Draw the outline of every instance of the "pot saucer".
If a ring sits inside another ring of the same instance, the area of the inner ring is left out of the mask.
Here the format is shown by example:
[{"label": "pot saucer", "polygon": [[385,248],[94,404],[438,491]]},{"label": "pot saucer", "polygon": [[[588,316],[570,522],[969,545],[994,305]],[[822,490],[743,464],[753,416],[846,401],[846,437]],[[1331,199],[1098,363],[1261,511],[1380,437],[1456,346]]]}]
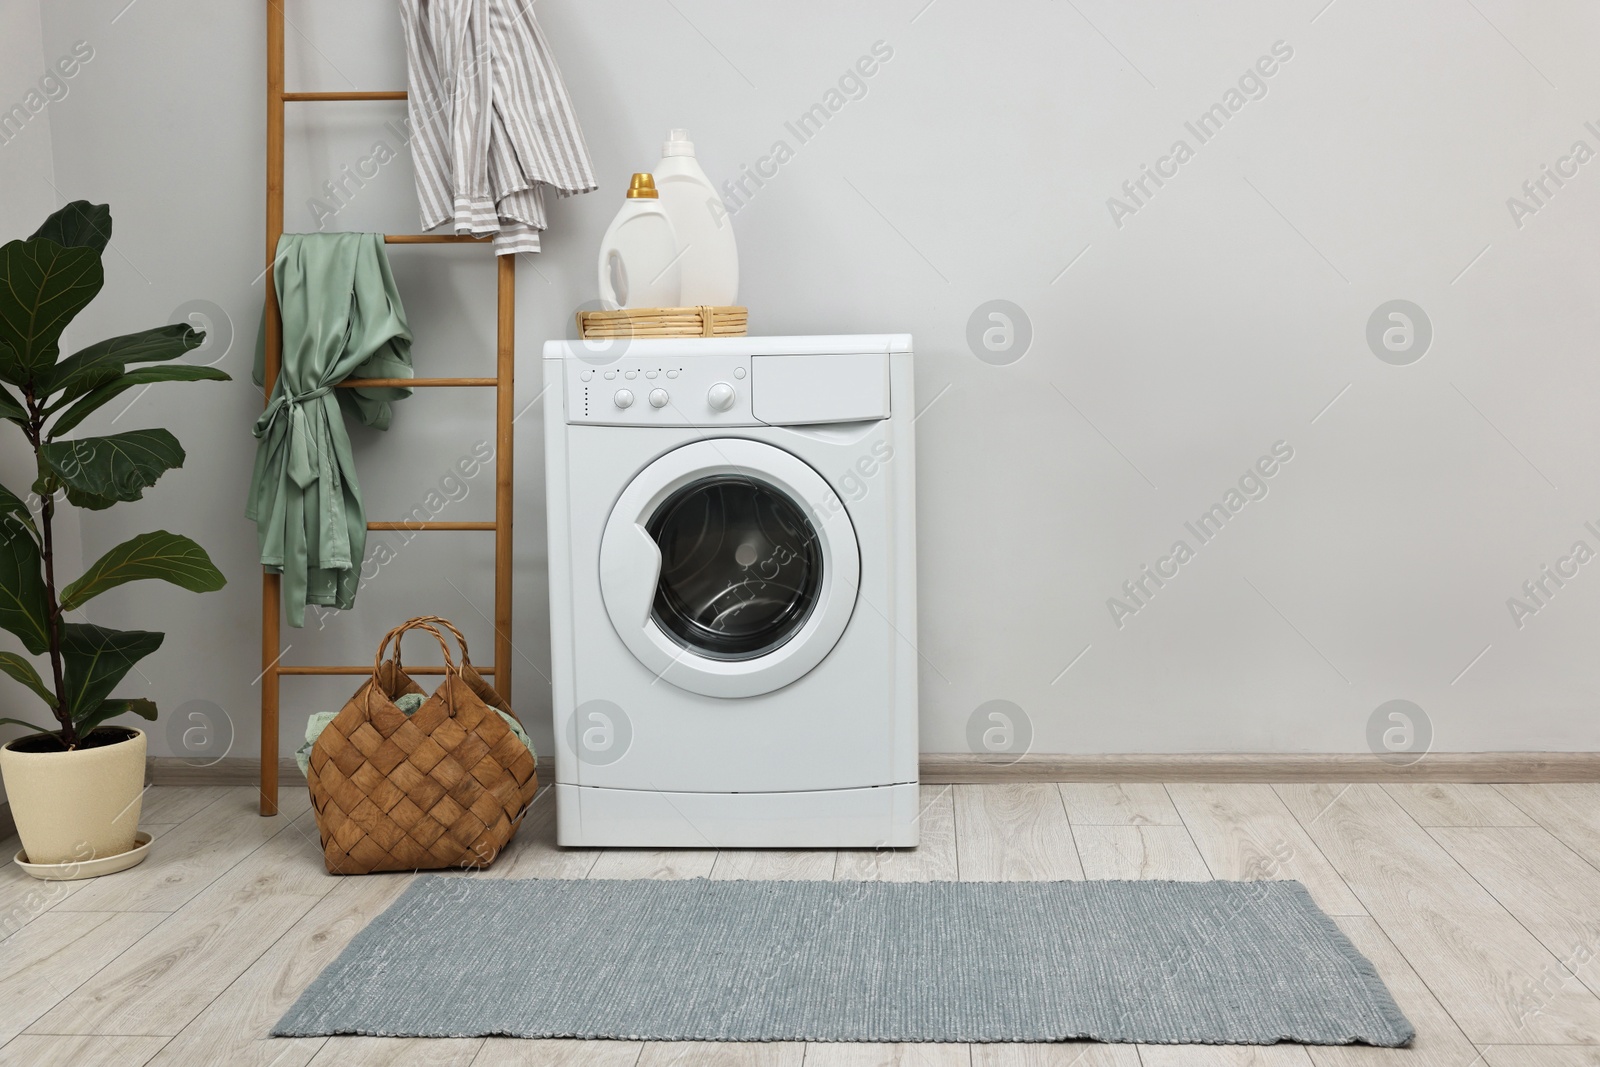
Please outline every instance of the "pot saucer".
[{"label": "pot saucer", "polygon": [[14,857],[15,864],[30,875],[43,880],[74,880],[113,874],[133,867],[144,861],[149,853],[152,835],[140,830],[135,837],[135,846],[126,852],[84,861],[75,861],[57,864],[36,864],[27,862],[24,850],[19,850]]}]

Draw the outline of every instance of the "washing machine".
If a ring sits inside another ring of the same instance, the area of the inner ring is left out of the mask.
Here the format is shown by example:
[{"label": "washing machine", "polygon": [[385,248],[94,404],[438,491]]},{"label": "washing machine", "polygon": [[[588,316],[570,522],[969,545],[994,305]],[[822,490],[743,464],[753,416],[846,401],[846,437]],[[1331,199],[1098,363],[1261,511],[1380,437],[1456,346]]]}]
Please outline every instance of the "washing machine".
[{"label": "washing machine", "polygon": [[918,841],[918,749],[912,348],[907,335],[552,341],[544,347],[547,503],[558,843],[565,846],[724,847],[907,847]]}]

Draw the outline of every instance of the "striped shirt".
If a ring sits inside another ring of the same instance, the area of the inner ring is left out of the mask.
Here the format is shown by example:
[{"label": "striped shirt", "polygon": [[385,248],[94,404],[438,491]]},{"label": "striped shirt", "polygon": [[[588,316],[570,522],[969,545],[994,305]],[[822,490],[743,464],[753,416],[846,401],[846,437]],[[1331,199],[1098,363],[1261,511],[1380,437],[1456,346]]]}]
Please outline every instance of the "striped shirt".
[{"label": "striped shirt", "polygon": [[409,71],[409,116],[422,226],[425,231],[451,221],[457,234],[494,235],[496,254],[539,251],[539,233],[547,226],[544,199],[547,186],[560,197],[594,190],[597,186],[589,154],[560,73],[532,11],[532,0],[400,0]]}]

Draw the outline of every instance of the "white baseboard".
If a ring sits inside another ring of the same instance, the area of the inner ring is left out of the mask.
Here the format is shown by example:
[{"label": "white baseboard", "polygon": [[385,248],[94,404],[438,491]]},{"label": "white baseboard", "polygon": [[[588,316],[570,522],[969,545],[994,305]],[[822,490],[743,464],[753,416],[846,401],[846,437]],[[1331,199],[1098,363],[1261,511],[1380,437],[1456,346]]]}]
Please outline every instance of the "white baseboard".
[{"label": "white baseboard", "polygon": [[[1085,781],[1118,782],[1204,781],[1211,782],[1443,782],[1466,783],[1521,782],[1600,782],[1600,752],[1495,752],[1461,753],[1434,752],[1408,764],[1373,753],[1147,754],[1069,755],[1033,753],[1018,758],[965,754],[923,753],[919,766],[924,784]],[[156,785],[255,785],[258,781],[258,761],[250,758],[228,758],[200,768],[176,757],[151,757],[150,780]],[[279,781],[282,786],[300,785],[304,780],[292,759],[280,759]],[[553,780],[553,759],[539,758],[536,769],[542,783]]]},{"label": "white baseboard", "polygon": [[[259,761],[254,758],[227,758],[205,765],[195,765],[183,758],[167,757],[147,757],[147,779],[150,784],[172,786],[235,786],[256,785],[259,781]],[[306,781],[293,758],[284,757],[279,760],[279,787],[303,787]],[[541,783],[553,781],[554,758],[542,757],[536,761],[536,772]]]},{"label": "white baseboard", "polygon": [[923,753],[921,760],[921,781],[929,783],[1052,782],[1083,781],[1116,782],[1410,782],[1495,783],[1600,782],[1600,752],[1432,752],[1410,763],[1374,753],[1140,754],[1071,755],[1033,753],[1017,758],[982,755]]}]

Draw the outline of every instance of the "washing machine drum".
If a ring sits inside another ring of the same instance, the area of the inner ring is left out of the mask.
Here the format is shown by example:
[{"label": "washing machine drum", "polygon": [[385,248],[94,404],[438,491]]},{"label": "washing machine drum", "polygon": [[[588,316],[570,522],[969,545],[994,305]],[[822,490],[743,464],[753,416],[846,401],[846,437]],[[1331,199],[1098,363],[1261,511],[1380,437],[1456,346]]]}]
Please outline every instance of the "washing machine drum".
[{"label": "washing machine drum", "polygon": [[814,469],[782,448],[742,439],[700,441],[663,455],[633,479],[612,510],[601,544],[601,586],[608,614],[621,639],[641,662],[664,681],[703,695],[734,698],[766,693],[791,683],[819,664],[842,636],[853,611],[859,580],[859,551],[853,527],[837,497]]},{"label": "washing machine drum", "polygon": [[663,556],[652,611],[652,620],[687,649],[713,658],[734,660],[756,658],[774,651],[796,634],[815,607],[822,583],[823,563],[814,528],[803,512],[780,490],[753,475],[713,474],[683,486],[658,507],[645,526]]}]

